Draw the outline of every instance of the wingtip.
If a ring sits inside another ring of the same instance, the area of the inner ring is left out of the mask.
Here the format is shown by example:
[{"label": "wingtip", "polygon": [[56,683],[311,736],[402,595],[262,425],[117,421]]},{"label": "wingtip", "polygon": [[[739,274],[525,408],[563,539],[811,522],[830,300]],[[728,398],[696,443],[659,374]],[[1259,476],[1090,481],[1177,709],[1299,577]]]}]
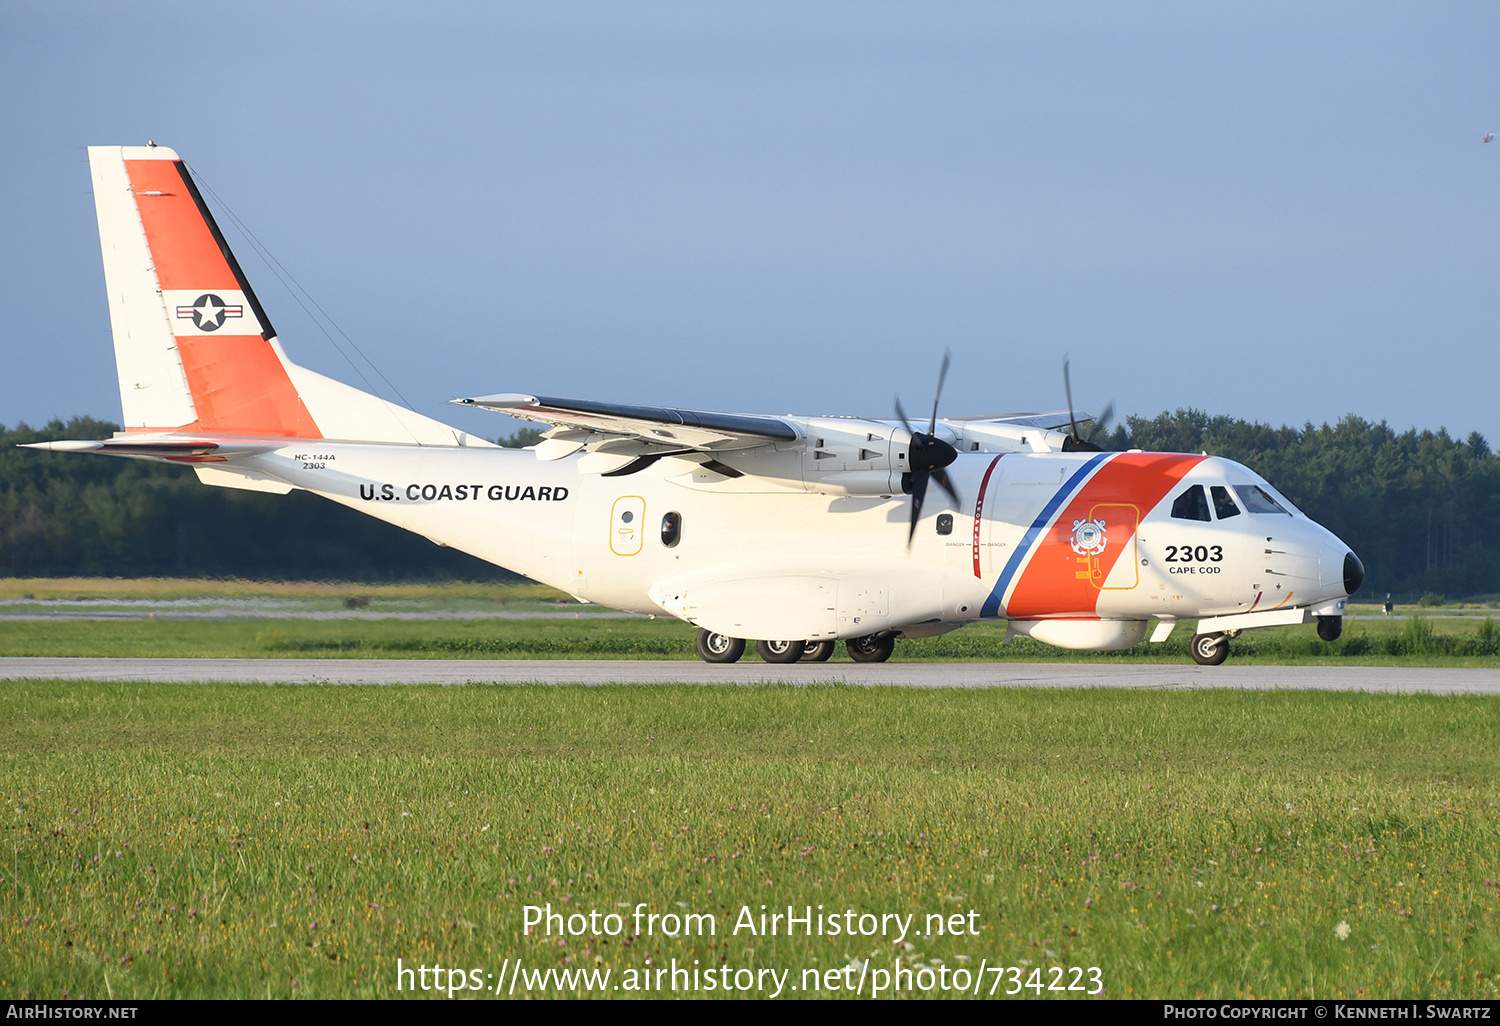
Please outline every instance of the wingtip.
[{"label": "wingtip", "polygon": [[503,410],[538,405],[539,401],[536,396],[518,393],[502,393],[493,395],[468,398],[458,398],[449,401],[454,404],[465,405],[494,410]]}]

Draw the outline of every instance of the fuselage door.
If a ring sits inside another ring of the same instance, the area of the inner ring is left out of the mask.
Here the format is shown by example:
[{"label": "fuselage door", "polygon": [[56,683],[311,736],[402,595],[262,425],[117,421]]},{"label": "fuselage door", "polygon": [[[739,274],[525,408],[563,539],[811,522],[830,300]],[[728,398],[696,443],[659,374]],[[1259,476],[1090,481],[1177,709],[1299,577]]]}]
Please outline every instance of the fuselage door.
[{"label": "fuselage door", "polygon": [[[1071,544],[1079,566],[1074,575],[1088,580],[1098,590],[1122,591],[1136,588],[1139,583],[1139,562],[1137,536],[1140,516],[1139,507],[1126,503],[1098,503],[1089,508],[1087,521],[1074,525]],[[1124,549],[1114,562],[1112,571],[1106,572],[1101,557],[1105,537]]]},{"label": "fuselage door", "polygon": [[645,502],[642,496],[622,496],[615,501],[612,508],[610,527],[610,547],[613,553],[619,556],[633,556],[638,554],[643,547],[645,535]]}]

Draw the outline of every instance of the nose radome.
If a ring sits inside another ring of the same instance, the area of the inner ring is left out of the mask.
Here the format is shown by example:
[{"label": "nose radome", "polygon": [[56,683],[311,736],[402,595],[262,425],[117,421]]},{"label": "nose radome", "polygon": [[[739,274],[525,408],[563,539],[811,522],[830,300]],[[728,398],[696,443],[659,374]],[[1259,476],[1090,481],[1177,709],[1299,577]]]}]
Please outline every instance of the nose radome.
[{"label": "nose radome", "polygon": [[1365,570],[1360,560],[1351,550],[1346,553],[1343,564],[1344,587],[1347,595],[1352,595],[1362,586],[1365,575]]}]

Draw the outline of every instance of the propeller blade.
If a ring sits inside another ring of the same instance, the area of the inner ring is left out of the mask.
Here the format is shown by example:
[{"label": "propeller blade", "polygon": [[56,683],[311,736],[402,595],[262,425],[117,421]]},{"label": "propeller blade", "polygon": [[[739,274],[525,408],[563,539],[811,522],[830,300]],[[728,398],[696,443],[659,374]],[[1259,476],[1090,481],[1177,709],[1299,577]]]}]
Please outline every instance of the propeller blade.
[{"label": "propeller blade", "polygon": [[962,508],[962,501],[957,493],[944,469],[939,468],[931,473],[931,477],[948,495],[956,507]]},{"label": "propeller blade", "polygon": [[1099,416],[1094,418],[1089,437],[1090,441],[1107,432],[1109,423],[1114,415],[1114,401],[1109,401]]},{"label": "propeller blade", "polygon": [[896,415],[905,427],[909,434],[915,434],[905,413],[898,395],[896,395],[894,401],[894,407]]},{"label": "propeller blade", "polygon": [[941,487],[958,503],[957,494],[943,469],[953,462],[958,456],[957,450],[949,443],[935,436],[935,430],[940,399],[952,358],[951,350],[946,350],[941,364],[928,431],[924,433],[915,431],[908,420],[897,394],[895,398],[895,412],[909,433],[908,456],[912,502],[911,518],[908,535],[908,548],[910,549],[925,501],[926,492],[931,479],[936,477]]},{"label": "propeller blade", "polygon": [[1066,397],[1070,420],[1070,435],[1075,442],[1079,439],[1078,430],[1071,395],[1069,359],[1065,353],[1063,373]]},{"label": "propeller blade", "polygon": [[941,394],[952,357],[951,351],[946,349],[941,366],[937,387],[934,399],[933,412],[928,431],[929,436],[935,432],[938,407]]},{"label": "propeller blade", "polygon": [[913,470],[912,475],[912,509],[908,539],[908,548],[910,548],[925,499],[925,494],[928,486],[930,474],[925,470]]}]

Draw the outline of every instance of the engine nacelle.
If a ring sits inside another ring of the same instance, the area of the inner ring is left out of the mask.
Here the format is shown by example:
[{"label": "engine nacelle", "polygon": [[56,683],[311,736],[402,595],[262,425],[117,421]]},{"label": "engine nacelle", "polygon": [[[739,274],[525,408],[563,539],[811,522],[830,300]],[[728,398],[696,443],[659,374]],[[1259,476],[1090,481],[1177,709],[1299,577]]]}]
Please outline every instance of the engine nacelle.
[{"label": "engine nacelle", "polygon": [[1007,623],[1007,640],[1020,634],[1062,649],[1086,651],[1112,651],[1130,648],[1141,642],[1146,633],[1147,621],[1121,620],[1012,620]]},{"label": "engine nacelle", "polygon": [[902,494],[902,474],[908,471],[906,433],[898,428],[837,418],[808,418],[800,423],[806,434],[801,470],[803,486],[807,491],[831,495],[872,496]]}]

